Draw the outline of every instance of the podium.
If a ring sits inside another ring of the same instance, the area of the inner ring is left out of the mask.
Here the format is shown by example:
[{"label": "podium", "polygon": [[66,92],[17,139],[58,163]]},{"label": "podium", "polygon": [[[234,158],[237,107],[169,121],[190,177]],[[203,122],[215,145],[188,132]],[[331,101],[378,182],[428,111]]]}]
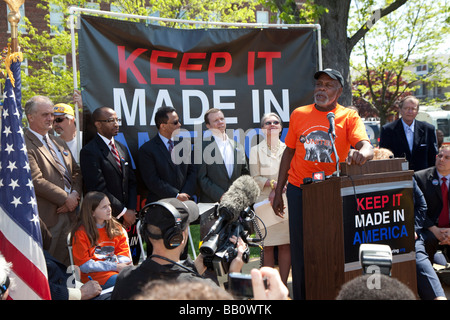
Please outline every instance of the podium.
[{"label": "podium", "polygon": [[360,243],[388,244],[393,252],[393,260],[391,275],[407,285],[417,295],[415,252],[413,189],[412,179],[413,171],[409,170],[405,159],[372,160],[361,166],[349,166],[345,163],[340,163],[340,176],[309,184],[302,185],[303,194],[305,284],[306,300],[323,299],[335,299],[344,283],[362,274],[358,253]]}]

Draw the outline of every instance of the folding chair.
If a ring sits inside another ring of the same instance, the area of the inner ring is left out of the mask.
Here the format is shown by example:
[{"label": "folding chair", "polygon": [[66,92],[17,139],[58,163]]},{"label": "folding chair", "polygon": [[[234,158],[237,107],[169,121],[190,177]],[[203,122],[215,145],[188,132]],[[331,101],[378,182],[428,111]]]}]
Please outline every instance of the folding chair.
[{"label": "folding chair", "polygon": [[67,236],[67,247],[69,252],[70,264],[67,271],[72,273],[73,278],[79,281],[80,277],[80,276],[76,271],[76,267],[73,260],[72,246],[71,239],[71,233],[69,232]]}]

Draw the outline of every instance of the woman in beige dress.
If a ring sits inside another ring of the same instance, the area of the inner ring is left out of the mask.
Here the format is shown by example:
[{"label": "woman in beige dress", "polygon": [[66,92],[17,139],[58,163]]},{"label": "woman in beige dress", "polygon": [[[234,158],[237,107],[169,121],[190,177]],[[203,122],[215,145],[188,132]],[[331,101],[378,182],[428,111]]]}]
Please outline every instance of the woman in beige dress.
[{"label": "woman in beige dress", "polygon": [[257,215],[263,220],[264,224],[267,228],[267,235],[264,241],[264,266],[274,267],[275,262],[274,255],[274,247],[278,246],[278,261],[279,269],[282,281],[286,284],[289,274],[291,265],[289,233],[289,226],[287,212],[283,218],[276,216],[271,205],[277,183],[279,167],[282,155],[286,146],[279,138],[281,133],[282,127],[281,121],[278,115],[274,113],[268,113],[263,116],[261,120],[261,127],[266,139],[250,149],[249,163],[250,173],[260,187],[261,192],[254,207]]}]

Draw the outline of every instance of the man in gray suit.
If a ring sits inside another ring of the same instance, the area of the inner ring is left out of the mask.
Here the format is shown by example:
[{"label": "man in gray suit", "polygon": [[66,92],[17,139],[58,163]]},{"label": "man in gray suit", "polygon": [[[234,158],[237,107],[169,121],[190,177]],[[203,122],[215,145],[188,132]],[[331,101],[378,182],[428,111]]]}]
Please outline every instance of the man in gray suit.
[{"label": "man in gray suit", "polygon": [[204,117],[206,126],[212,133],[211,141],[207,141],[203,147],[203,160],[198,171],[198,184],[200,193],[199,197],[201,202],[210,203],[218,202],[234,181],[242,175],[249,174],[249,171],[243,146],[228,138],[226,134],[226,123],[224,115],[220,109],[212,108],[207,111]]}]

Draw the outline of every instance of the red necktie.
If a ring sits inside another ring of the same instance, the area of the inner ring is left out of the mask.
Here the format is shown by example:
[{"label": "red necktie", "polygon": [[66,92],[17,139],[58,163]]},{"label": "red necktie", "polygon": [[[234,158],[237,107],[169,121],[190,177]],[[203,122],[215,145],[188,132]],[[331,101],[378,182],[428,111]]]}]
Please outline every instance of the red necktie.
[{"label": "red necktie", "polygon": [[173,141],[169,139],[168,142],[169,146],[168,150],[170,154],[171,153],[174,147],[174,143]]},{"label": "red necktie", "polygon": [[111,151],[117,163],[120,170],[121,170],[121,164],[119,155],[118,151],[115,146],[115,145],[111,140],[110,144],[111,148]]},{"label": "red necktie", "polygon": [[449,227],[449,214],[448,193],[448,189],[446,183],[447,180],[444,176],[442,179],[441,190],[443,203],[443,207],[441,213],[439,217],[438,224],[439,227]]}]

